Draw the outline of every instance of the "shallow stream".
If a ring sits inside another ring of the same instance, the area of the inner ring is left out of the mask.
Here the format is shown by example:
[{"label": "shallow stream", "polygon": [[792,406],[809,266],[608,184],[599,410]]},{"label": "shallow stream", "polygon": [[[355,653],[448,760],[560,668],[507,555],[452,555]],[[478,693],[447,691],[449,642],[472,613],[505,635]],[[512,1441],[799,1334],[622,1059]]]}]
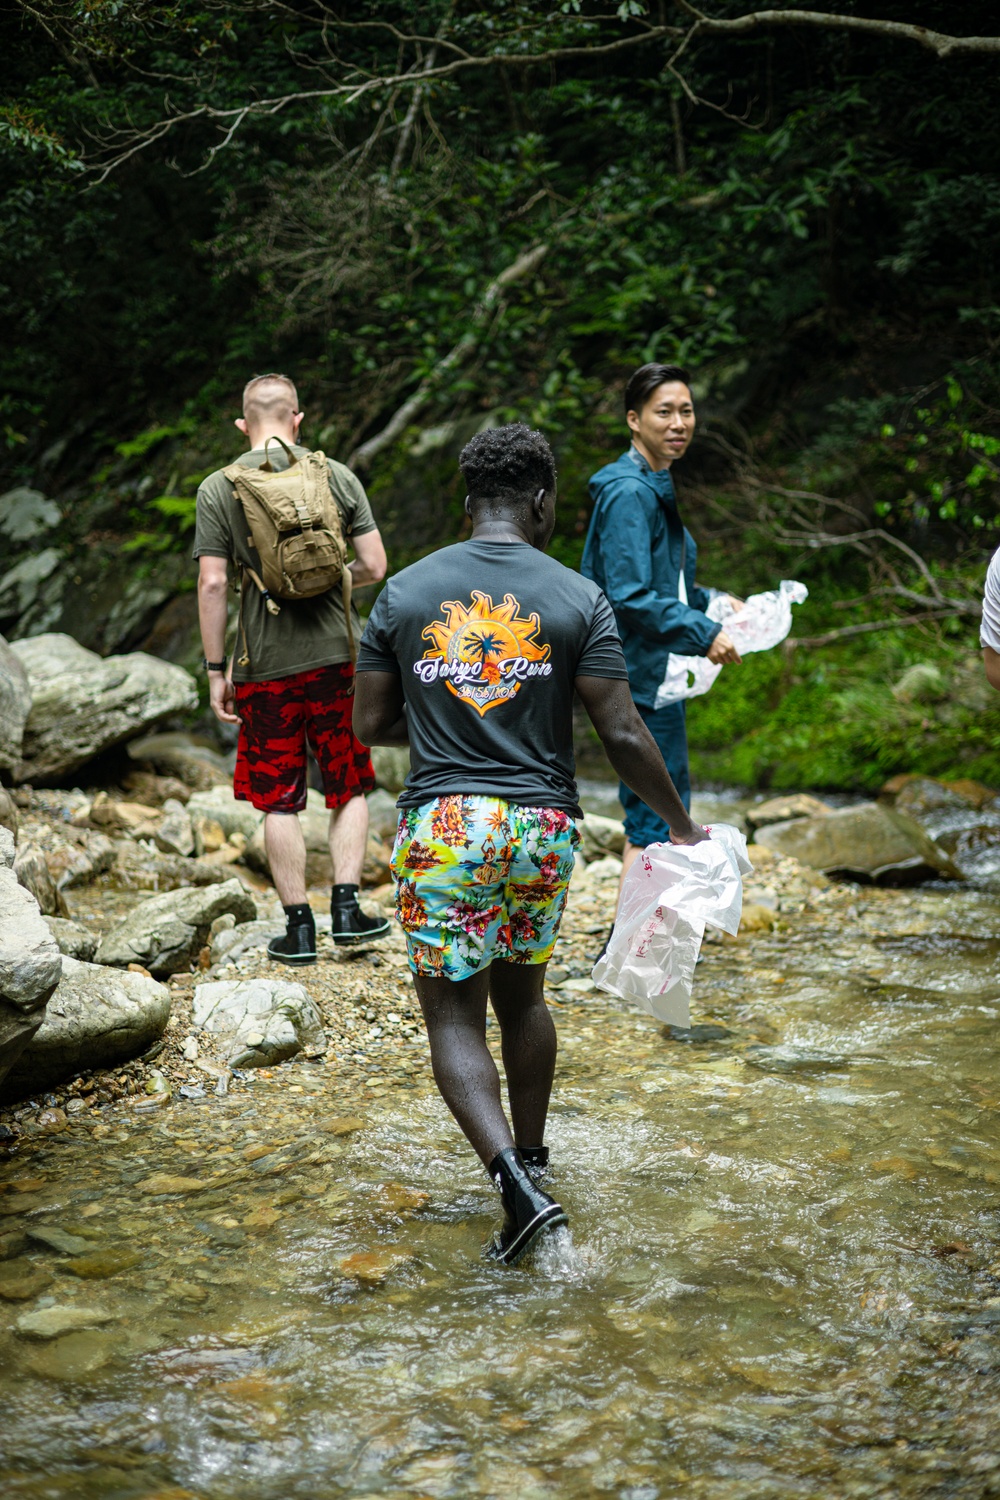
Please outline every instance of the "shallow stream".
[{"label": "shallow stream", "polygon": [[[35,1238],[12,1264],[39,1278],[30,1297],[0,1301],[0,1492],[14,1500],[324,1500],[331,1496],[707,1498],[1000,1495],[1000,897],[984,889],[924,890],[846,896],[829,915],[739,944],[707,944],[699,970],[697,1027],[678,1038],[579,984],[552,992],[562,1042],[551,1126],[553,1186],[572,1224],[527,1264],[505,1271],[483,1259],[480,1247],[497,1220],[494,1194],[437,1098],[426,1067],[410,1084],[347,1085],[326,1064],[293,1063],[214,1095],[144,1112],[123,1104],[101,1113],[107,1124],[26,1139],[0,1171],[0,1234],[62,1230],[62,1248]],[[49,1339],[26,1337],[17,1320],[49,1309],[76,1312],[78,1328]],[[569,922],[567,952],[594,938]]]}]

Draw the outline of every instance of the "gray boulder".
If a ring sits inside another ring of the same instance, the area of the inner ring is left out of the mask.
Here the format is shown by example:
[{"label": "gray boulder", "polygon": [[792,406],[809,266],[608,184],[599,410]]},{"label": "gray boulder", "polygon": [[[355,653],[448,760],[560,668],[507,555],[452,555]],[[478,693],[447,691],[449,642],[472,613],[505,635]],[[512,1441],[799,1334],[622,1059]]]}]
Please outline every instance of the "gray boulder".
[{"label": "gray boulder", "polygon": [[168,715],[197,707],[197,693],[193,678],[183,669],[141,653],[105,658],[86,650],[67,635],[49,634],[15,642],[13,648],[26,670],[32,693],[32,704],[23,736],[22,760],[15,774],[18,780],[38,782],[65,777],[103,751],[126,740]]},{"label": "gray boulder", "polygon": [[193,1027],[224,1038],[229,1065],[236,1067],[269,1066],[304,1051],[309,1055],[322,1055],[326,1048],[326,1040],[318,1010],[301,985],[278,979],[257,978],[247,981],[215,981],[202,984],[195,988],[192,1018]]},{"label": "gray boulder", "polygon": [[98,963],[125,968],[131,963],[139,963],[156,976],[165,976],[187,968],[207,942],[211,925],[216,918],[229,913],[239,922],[254,920],[258,913],[253,899],[237,880],[229,880],[212,886],[166,891],[139,904],[114,928],[101,939],[96,957]]},{"label": "gray boulder", "polygon": [[46,548],[39,552],[29,554],[0,578],[0,619],[18,618],[24,615],[35,602],[43,585],[56,572],[63,560],[62,554],[56,548]]},{"label": "gray boulder", "polygon": [[98,940],[96,936],[80,925],[70,920],[54,916],[44,916],[45,923],[63,955],[84,962],[90,962],[95,956]]},{"label": "gray boulder", "polygon": [[50,915],[59,914],[61,907],[60,898],[43,850],[34,843],[26,843],[17,850],[13,864],[13,871],[19,883],[32,897],[43,914]]},{"label": "gray boulder", "polygon": [[12,869],[15,861],[16,853],[16,846],[14,834],[8,827],[0,822],[0,867],[7,869]]},{"label": "gray boulder", "polygon": [[232,774],[223,757],[210,746],[186,733],[177,731],[150,735],[131,741],[127,747],[128,756],[138,764],[148,767],[163,776],[174,776],[188,786],[198,790],[205,790],[218,785],[230,785]]},{"label": "gray boulder", "polygon": [[769,824],[807,817],[824,817],[831,811],[829,805],[806,793],[794,793],[772,798],[749,807],[744,814],[746,825],[752,831]]},{"label": "gray boulder", "polygon": [[625,836],[623,821],[588,813],[584,818],[577,820],[577,827],[580,837],[580,852],[587,861],[595,860],[611,855],[621,856],[624,850]]},{"label": "gray boulder", "polygon": [[7,1076],[42,1023],[46,1005],[61,980],[62,956],[33,898],[19,883],[11,869],[0,867],[0,1098],[5,1093]]},{"label": "gray boulder", "polygon": [[263,821],[263,814],[252,807],[249,802],[235,799],[231,784],[227,783],[213,786],[206,790],[194,792],[187,803],[187,810],[192,819],[205,818],[219,824],[227,838],[236,833],[242,834],[249,842]]},{"label": "gray boulder", "polygon": [[24,486],[0,494],[0,531],[12,542],[24,542],[32,540],[46,531],[59,524],[61,516],[58,506],[41,492]]},{"label": "gray boulder", "polygon": [[397,795],[402,790],[410,765],[408,747],[373,746],[370,751],[377,784],[389,792]]},{"label": "gray boulder", "polygon": [[194,832],[191,818],[186,808],[180,801],[171,798],[166,800],[163,806],[163,818],[153,835],[153,839],[158,849],[166,853],[187,857],[193,854],[195,846]]},{"label": "gray boulder", "polygon": [[286,928],[283,920],[263,920],[245,923],[222,929],[213,933],[210,943],[210,956],[213,964],[236,960],[248,952],[264,949],[271,938],[282,935]]},{"label": "gray boulder", "polygon": [[145,975],[113,969],[62,957],[62,979],[48,1003],[44,1020],[6,1079],[6,1092],[13,1099],[40,1091],[84,1071],[116,1065],[140,1054],[162,1035],[170,1015],[171,998],[168,988]]},{"label": "gray boulder", "polygon": [[400,815],[395,799],[390,793],[379,787],[367,796],[370,829],[377,837],[391,845],[395,838]]},{"label": "gray boulder", "polygon": [[23,735],[31,706],[32,696],[26,672],[17,654],[4,638],[0,635],[0,769],[13,771],[20,762],[22,754]]},{"label": "gray boulder", "polygon": [[890,885],[911,883],[930,878],[962,878],[960,871],[947,854],[912,819],[874,802],[829,812],[822,817],[802,818],[772,824],[758,830],[757,842],[825,873]]},{"label": "gray boulder", "polygon": [[10,793],[4,788],[0,786],[0,826],[4,827],[10,831],[16,845],[19,827],[19,820],[17,807]]}]

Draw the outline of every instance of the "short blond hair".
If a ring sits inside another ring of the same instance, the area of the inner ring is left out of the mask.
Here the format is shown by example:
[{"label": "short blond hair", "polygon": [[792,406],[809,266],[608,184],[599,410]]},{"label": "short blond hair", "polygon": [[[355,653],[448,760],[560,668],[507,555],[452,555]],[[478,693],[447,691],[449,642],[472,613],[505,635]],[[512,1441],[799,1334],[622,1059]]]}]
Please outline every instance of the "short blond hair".
[{"label": "short blond hair", "polygon": [[298,398],[296,388],[292,380],[283,374],[273,372],[253,377],[244,387],[242,405],[244,418],[250,426],[257,427],[267,424],[285,425],[298,413]]}]

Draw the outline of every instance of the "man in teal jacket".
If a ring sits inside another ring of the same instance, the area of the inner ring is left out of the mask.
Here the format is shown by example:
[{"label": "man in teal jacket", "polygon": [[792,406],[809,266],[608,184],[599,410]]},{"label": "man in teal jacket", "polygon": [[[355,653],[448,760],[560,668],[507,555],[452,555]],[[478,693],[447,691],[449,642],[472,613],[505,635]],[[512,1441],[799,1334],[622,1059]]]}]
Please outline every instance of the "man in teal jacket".
[{"label": "man in teal jacket", "polygon": [[[593,475],[589,487],[594,506],[580,571],[600,586],[612,605],[623,645],[632,696],[663,755],[676,788],[689,808],[690,788],[684,702],[654,707],[669,653],[703,656],[716,663],[737,663],[741,660],[728,634],[704,612],[714,592],[695,582],[697,547],[679,517],[669,466],[689,448],[696,420],[686,370],[674,365],[646,364],[632,374],[625,391],[626,418],[633,438],[628,452]],[[645,845],[669,839],[668,826],[623,783],[619,793],[625,812],[625,871]]]}]

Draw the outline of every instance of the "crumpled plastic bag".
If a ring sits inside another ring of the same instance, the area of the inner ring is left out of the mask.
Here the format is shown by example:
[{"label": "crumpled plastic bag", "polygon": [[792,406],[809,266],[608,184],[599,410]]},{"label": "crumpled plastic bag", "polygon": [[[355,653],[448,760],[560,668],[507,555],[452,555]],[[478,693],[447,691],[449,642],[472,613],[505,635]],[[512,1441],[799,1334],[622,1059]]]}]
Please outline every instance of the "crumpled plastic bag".
[{"label": "crumpled plastic bag", "polygon": [[[711,600],[705,612],[709,618],[723,625],[741,655],[772,648],[788,636],[792,623],[792,605],[804,602],[808,595],[807,587],[800,582],[783,580],[777,590],[749,596],[740,611],[735,611],[727,594],[719,594]],[[684,656],[671,653],[668,657],[665,675],[655,697],[655,708],[709,692],[722,668],[703,657]]]},{"label": "crumpled plastic bag", "polygon": [[633,1002],[661,1021],[683,1028],[690,1027],[690,999],[695,968],[706,924],[736,936],[742,913],[742,876],[752,872],[745,836],[732,825],[718,824],[709,828],[710,838],[695,845],[651,844],[635,860],[624,880],[616,922],[606,951],[594,967],[592,977],[599,988]]}]

